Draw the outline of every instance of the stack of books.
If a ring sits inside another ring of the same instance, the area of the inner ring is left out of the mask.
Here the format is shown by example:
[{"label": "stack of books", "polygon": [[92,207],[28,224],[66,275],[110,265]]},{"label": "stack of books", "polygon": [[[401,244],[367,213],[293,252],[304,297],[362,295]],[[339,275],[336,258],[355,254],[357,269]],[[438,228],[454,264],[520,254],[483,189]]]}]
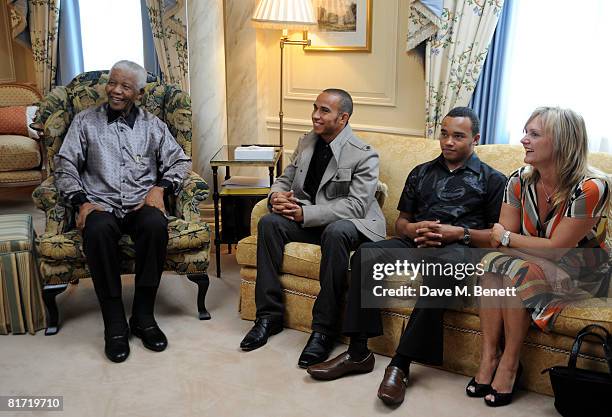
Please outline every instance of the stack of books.
[{"label": "stack of books", "polygon": [[269,188],[270,181],[268,177],[264,178],[241,176],[233,176],[223,182],[220,193],[222,195],[267,195],[269,191],[270,187]]}]

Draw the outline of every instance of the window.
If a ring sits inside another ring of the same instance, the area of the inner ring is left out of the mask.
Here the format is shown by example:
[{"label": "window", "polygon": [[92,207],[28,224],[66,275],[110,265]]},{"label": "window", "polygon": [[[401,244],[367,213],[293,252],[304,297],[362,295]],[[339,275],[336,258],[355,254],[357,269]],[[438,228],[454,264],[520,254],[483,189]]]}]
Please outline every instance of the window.
[{"label": "window", "polygon": [[506,131],[511,143],[518,143],[522,137],[521,130],[530,113],[538,106],[551,105],[572,108],[584,117],[589,135],[590,150],[612,152],[612,130],[609,125],[612,115],[609,101],[612,96],[612,84],[609,79],[612,60],[610,49],[612,42],[612,30],[608,24],[612,14],[612,2],[608,0],[591,0],[580,2],[565,0],[538,0],[534,1],[519,1],[509,42],[512,49],[509,56],[507,84],[509,88]]},{"label": "window", "polygon": [[116,62],[123,59],[130,60],[144,66],[143,37],[140,0],[106,0],[102,2],[97,0],[79,0],[81,31],[83,49],[84,71],[109,69]]}]

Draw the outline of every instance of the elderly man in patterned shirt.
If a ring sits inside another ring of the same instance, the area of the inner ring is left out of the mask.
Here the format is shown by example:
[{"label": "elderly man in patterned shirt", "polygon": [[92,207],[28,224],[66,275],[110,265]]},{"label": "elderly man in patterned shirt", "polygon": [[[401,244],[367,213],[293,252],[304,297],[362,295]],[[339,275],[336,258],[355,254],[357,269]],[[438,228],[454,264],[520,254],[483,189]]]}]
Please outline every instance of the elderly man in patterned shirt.
[{"label": "elderly man in patterned shirt", "polygon": [[[164,195],[178,192],[183,180],[191,169],[191,162],[160,119],[135,105],[144,92],[147,74],[142,66],[129,61],[119,61],[112,67],[106,87],[107,103],[87,109],[76,115],[68,131],[62,146],[55,158],[57,187],[78,211],[76,224],[83,237],[83,247],[101,308],[105,329],[105,354],[113,362],[123,362],[129,355],[128,337],[130,332],[141,339],[146,348],[162,352],[167,346],[167,339],[154,319],[154,303],[164,264],[168,239],[167,220],[164,204]],[[131,318],[128,326],[122,301],[118,242],[123,234],[128,234],[136,244],[135,291]]]}]

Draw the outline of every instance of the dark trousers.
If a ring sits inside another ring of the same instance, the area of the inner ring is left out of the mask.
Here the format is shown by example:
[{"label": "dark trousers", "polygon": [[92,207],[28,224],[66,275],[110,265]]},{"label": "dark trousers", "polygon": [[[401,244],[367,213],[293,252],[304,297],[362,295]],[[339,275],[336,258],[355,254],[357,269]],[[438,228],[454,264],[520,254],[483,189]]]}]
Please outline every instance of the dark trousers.
[{"label": "dark trousers", "polygon": [[274,317],[281,319],[284,312],[282,297],[282,290],[279,278],[285,244],[292,242],[302,242],[320,245],[322,255],[319,274],[320,292],[314,304],[312,330],[334,336],[338,333],[342,302],[345,294],[350,252],[368,239],[358,231],[354,224],[347,220],[339,220],[324,227],[304,228],[297,223],[278,214],[270,213],[261,218],[258,225],[257,262],[257,276],[255,292],[255,298],[257,309],[257,317]]},{"label": "dark trousers", "polygon": [[[345,317],[343,325],[343,333],[348,336],[360,336],[375,337],[383,334],[383,326],[379,308],[361,308],[361,271],[372,271],[373,263],[393,263],[398,259],[390,254],[382,253],[374,259],[371,258],[362,263],[366,256],[362,256],[362,251],[369,249],[415,249],[413,241],[395,238],[388,240],[366,243],[359,247],[351,259],[351,277],[349,286]],[[443,357],[443,318],[444,308],[440,308],[441,302],[433,297],[420,297],[417,302],[412,312],[407,326],[401,337],[396,352],[418,362],[430,365],[442,365]],[[452,280],[443,279],[433,276],[423,276],[423,284],[431,288],[451,288],[454,284]],[[465,248],[459,244],[446,246],[447,248],[455,246]],[[421,259],[413,259],[415,263]],[[415,250],[415,256],[419,252]]]},{"label": "dark trousers", "polygon": [[136,255],[135,264],[135,293],[141,288],[158,288],[164,265],[168,240],[167,220],[161,211],[156,208],[144,205],[141,209],[129,213],[123,218],[118,218],[110,212],[93,211],[87,217],[85,226],[83,230],[83,246],[97,296],[104,313],[104,303],[110,299],[120,299],[122,291],[120,271],[120,254],[118,242],[123,234],[129,235],[134,242]]}]

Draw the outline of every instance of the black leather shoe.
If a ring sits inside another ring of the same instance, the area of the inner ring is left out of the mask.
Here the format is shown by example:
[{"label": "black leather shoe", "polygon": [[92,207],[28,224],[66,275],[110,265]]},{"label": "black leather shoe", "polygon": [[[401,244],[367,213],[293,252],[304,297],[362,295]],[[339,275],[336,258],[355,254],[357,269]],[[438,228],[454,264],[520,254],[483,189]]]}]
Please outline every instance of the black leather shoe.
[{"label": "black leather shoe", "polygon": [[298,366],[301,368],[307,368],[310,366],[326,361],[334,347],[335,341],[335,337],[314,331],[311,335],[298,360]]},{"label": "black leather shoe", "polygon": [[146,326],[140,326],[135,318],[130,318],[130,328],[133,335],[141,339],[145,347],[153,351],[160,352],[166,349],[168,344],[166,336],[154,321],[153,324]]},{"label": "black leather shoe", "polygon": [[108,359],[115,363],[119,363],[125,361],[129,355],[130,351],[128,339],[129,333],[127,330],[124,334],[116,335],[105,335],[105,353]]},{"label": "black leather shoe", "polygon": [[282,319],[276,318],[269,318],[265,317],[256,319],[255,324],[243,339],[240,344],[240,348],[245,351],[252,351],[266,344],[267,341],[270,336],[280,333],[283,329],[283,324]]}]

